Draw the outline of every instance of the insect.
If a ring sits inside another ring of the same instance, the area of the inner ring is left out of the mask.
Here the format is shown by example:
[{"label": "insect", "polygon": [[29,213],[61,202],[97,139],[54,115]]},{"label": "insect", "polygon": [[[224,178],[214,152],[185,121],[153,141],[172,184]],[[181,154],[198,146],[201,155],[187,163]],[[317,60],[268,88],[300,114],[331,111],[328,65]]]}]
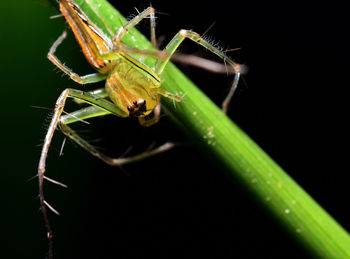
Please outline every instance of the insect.
[{"label": "insect", "polygon": [[[77,4],[71,0],[58,0],[61,12],[74,34],[87,60],[97,72],[82,76],[75,73],[55,56],[55,51],[67,36],[65,31],[54,43],[47,54],[50,61],[73,80],[80,84],[86,84],[106,80],[105,88],[87,92],[69,88],[64,90],[57,100],[51,122],[47,131],[41,153],[38,169],[40,204],[44,219],[49,243],[49,258],[53,258],[52,245],[53,236],[47,213],[47,209],[57,212],[44,198],[43,184],[45,180],[64,186],[60,183],[45,176],[46,160],[48,152],[55,130],[58,129],[64,134],[93,155],[110,165],[117,166],[147,157],[171,148],[169,144],[164,145],[157,149],[149,151],[133,157],[125,158],[112,158],[102,153],[72,130],[68,125],[78,121],[100,116],[111,114],[121,117],[133,117],[138,118],[139,123],[144,126],[151,126],[159,120],[160,110],[160,97],[168,98],[176,102],[182,102],[180,97],[161,88],[161,76],[169,60],[183,40],[187,38],[204,47],[221,58],[232,67],[235,73],[234,81],[231,88],[232,93],[237,86],[241,71],[241,66],[233,61],[224,53],[206,41],[197,33],[187,30],[180,30],[162,51],[157,50],[155,31],[155,9],[149,7],[129,21],[124,26],[120,27],[112,39],[105,35],[103,31],[93,23]],[[132,48],[122,42],[123,37],[144,18],[150,18],[151,41],[156,51],[141,50]],[[84,102],[91,105],[76,111],[62,115],[66,101],[68,97],[80,102]],[[156,60],[154,67],[149,67],[134,56],[153,56]]]}]

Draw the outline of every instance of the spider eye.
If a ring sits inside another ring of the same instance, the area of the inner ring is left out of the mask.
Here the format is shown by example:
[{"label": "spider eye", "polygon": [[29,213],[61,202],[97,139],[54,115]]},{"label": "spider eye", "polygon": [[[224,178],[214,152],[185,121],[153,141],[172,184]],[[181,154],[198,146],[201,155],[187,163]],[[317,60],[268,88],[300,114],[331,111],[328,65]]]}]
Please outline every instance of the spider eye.
[{"label": "spider eye", "polygon": [[140,98],[138,101],[133,101],[127,108],[129,112],[129,116],[132,117],[136,117],[144,115],[145,112],[147,111],[146,106],[146,100]]}]

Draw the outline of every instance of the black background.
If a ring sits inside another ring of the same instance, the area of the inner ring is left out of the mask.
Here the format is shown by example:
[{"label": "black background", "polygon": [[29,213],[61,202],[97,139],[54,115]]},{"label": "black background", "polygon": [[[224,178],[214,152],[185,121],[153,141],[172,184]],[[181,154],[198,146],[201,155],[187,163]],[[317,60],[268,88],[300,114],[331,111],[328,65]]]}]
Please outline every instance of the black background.
[{"label": "black background", "polygon": [[[230,54],[235,60],[248,66],[249,70],[240,84],[227,114],[249,135],[337,220],[346,228],[350,228],[348,202],[348,169],[346,165],[348,137],[347,115],[349,53],[348,46],[349,4],[345,1],[336,1],[326,4],[315,1],[280,1],[203,2],[195,1],[151,1],[157,11],[157,34],[163,45],[181,28],[190,29],[202,33],[215,21],[214,27],[207,33],[224,48],[242,48]],[[61,212],[62,216],[49,215],[56,235],[55,246],[56,258],[202,258],[206,256],[213,258],[306,258],[306,254],[234,183],[229,182],[215,165],[193,148],[183,147],[122,169],[107,166],[71,143],[67,143],[62,157],[58,156],[63,137],[57,132],[48,161],[47,175],[69,185],[67,190],[48,183],[46,187],[49,202]],[[36,171],[42,141],[51,111],[29,107],[33,105],[51,108],[63,88],[80,87],[61,75],[46,58],[47,50],[65,27],[63,19],[49,20],[49,16],[58,13],[41,1],[1,2],[1,23],[4,27],[1,43],[2,54],[1,71],[2,103],[1,142],[2,202],[1,227],[4,258],[44,258],[47,249],[44,227],[38,207],[36,180],[27,181]],[[135,120],[110,117],[92,120],[89,126],[83,124],[75,125],[82,135],[105,149],[108,154],[119,156],[132,145],[132,154],[145,150],[152,142],[159,144],[169,140],[186,140],[165,115],[157,126],[144,129]],[[232,79],[221,75],[214,75],[195,68],[182,66],[183,71],[218,104],[224,98]],[[71,33],[57,55],[80,74],[91,73]],[[115,6],[127,16],[148,7],[149,1],[115,1]],[[211,54],[187,40],[179,51],[216,59]],[[148,23],[144,22],[137,27],[148,34]],[[77,108],[73,103],[66,110]]]}]

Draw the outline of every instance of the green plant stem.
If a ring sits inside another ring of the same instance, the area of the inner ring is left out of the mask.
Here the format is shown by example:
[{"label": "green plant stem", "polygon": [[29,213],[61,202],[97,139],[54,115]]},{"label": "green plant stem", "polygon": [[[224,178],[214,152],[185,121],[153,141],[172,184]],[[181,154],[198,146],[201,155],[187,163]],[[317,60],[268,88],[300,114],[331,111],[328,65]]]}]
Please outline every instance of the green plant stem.
[{"label": "green plant stem", "polygon": [[[348,233],[325,211],[256,144],[241,130],[187,78],[173,65],[169,64],[166,68],[166,72],[162,78],[164,80],[163,87],[169,91],[180,95],[185,94],[182,102],[177,104],[170,103],[165,97],[162,103],[179,128],[192,139],[194,143],[210,157],[228,176],[241,184],[243,188],[249,191],[262,206],[280,223],[288,230],[289,234],[299,241],[311,254],[325,258],[350,258],[350,239]],[[125,22],[125,18],[104,0],[79,0],[78,3],[94,23],[104,30],[106,34],[111,34]],[[133,28],[122,41],[129,45],[141,49],[150,49],[151,46],[147,39]],[[147,59],[148,63],[153,62]]]}]

